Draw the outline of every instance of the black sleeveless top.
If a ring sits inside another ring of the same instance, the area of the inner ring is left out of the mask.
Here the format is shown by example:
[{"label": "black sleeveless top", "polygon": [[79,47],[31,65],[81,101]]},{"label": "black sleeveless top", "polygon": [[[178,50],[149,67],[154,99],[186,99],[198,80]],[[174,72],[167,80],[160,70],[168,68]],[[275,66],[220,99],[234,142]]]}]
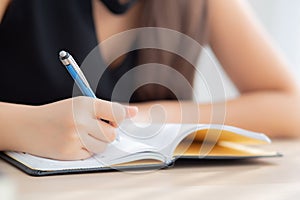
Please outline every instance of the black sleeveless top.
[{"label": "black sleeveless top", "polygon": [[[72,97],[74,82],[62,65],[58,58],[58,52],[64,49],[69,50],[79,64],[80,65],[91,50],[95,48],[98,43],[93,18],[91,0],[12,0],[4,16],[0,25],[0,101],[33,105],[40,105]],[[128,54],[122,65],[115,70],[110,69],[105,71],[99,83],[105,86],[96,92],[97,97],[107,100],[111,99],[112,90],[115,84],[120,77],[134,66],[136,54]]]}]

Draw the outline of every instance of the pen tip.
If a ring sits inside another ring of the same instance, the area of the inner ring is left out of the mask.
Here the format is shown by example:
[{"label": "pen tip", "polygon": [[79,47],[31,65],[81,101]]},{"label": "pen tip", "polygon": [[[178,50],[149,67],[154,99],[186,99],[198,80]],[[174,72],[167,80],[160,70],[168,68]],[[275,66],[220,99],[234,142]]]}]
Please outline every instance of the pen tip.
[{"label": "pen tip", "polygon": [[60,51],[59,55],[60,59],[65,59],[70,55],[65,51]]}]

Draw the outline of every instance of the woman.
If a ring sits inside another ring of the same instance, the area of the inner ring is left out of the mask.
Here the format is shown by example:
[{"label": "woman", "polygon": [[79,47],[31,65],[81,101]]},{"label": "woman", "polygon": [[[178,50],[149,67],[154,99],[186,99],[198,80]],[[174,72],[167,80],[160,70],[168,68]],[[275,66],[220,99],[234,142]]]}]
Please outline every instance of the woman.
[{"label": "woman", "polygon": [[[181,122],[180,107],[171,92],[163,87],[153,85],[140,88],[132,97],[133,106],[127,106],[102,100],[96,100],[85,97],[72,98],[73,82],[57,59],[57,51],[68,47],[79,62],[82,63],[87,54],[99,43],[113,35],[133,28],[153,26],[173,29],[188,35],[201,43],[208,43],[242,95],[236,99],[226,102],[226,113],[225,124],[237,126],[251,130],[265,132],[274,137],[298,136],[299,128],[296,121],[300,116],[299,89],[293,76],[288,70],[288,64],[272,45],[270,40],[252,16],[245,1],[233,0],[222,1],[214,0],[168,0],[160,1],[133,0],[117,2],[119,0],[72,0],[56,1],[50,0],[38,1],[4,0],[0,6],[1,79],[0,84],[1,97],[0,110],[0,150],[22,151],[49,158],[68,160],[87,158],[93,153],[101,152],[107,144],[114,140],[117,124],[129,117],[140,119],[147,118],[148,110],[154,103],[164,107],[167,122]],[[145,56],[147,52],[133,52],[116,60],[110,67],[112,70],[101,78],[100,82],[107,89],[97,90],[97,96],[101,99],[110,100],[113,87],[121,76],[136,62],[145,63],[168,57],[165,63],[180,71],[191,84],[194,73],[183,60],[163,52],[150,52],[151,56]],[[201,115],[185,119],[185,122],[194,122],[209,123],[212,113],[210,104],[198,104]],[[104,60],[108,60],[114,48],[102,49],[101,53]],[[195,104],[184,100],[181,104],[187,106]],[[72,104],[76,105],[75,121]],[[103,122],[99,118],[110,120],[110,124]]]}]

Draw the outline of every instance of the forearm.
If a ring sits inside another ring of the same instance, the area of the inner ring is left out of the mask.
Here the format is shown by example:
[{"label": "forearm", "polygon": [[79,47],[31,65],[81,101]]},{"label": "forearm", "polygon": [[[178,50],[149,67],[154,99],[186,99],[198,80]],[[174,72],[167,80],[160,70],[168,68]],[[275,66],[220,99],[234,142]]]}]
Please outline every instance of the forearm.
[{"label": "forearm", "polygon": [[300,115],[300,100],[299,96],[276,92],[257,92],[246,94],[235,100],[228,102],[227,107],[227,113],[225,123],[231,125],[237,126],[251,130],[265,133],[273,137],[283,137],[300,136],[300,127],[298,122]]},{"label": "forearm", "polygon": [[7,150],[17,150],[22,147],[20,147],[19,142],[17,134],[19,132],[18,129],[22,129],[23,125],[22,125],[25,121],[26,120],[25,113],[30,111],[28,109],[32,106],[19,105],[15,104],[3,103],[0,102],[0,151]]},{"label": "forearm", "polygon": [[[221,103],[212,105],[210,104],[196,104],[191,102],[153,102],[157,104],[161,105],[165,111],[166,122],[173,123],[222,123],[224,118],[224,124],[235,126],[251,130],[265,133],[273,137],[283,137],[300,136],[300,127],[298,121],[300,117],[300,97],[284,93],[266,91],[268,92],[256,92],[245,94],[236,99]],[[147,103],[138,105],[141,117],[144,119],[148,109],[154,104],[152,103]],[[182,109],[194,110],[198,108],[199,110],[198,116],[186,117],[182,118]],[[154,112],[153,118],[157,117]]]}]

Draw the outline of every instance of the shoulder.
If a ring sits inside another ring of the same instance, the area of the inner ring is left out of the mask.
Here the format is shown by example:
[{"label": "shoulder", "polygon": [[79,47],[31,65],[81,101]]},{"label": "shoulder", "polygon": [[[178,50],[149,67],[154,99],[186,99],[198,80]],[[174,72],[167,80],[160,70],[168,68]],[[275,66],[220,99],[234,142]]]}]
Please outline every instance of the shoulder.
[{"label": "shoulder", "polygon": [[7,8],[9,5],[11,1],[12,0],[1,0],[0,3],[0,24],[1,22],[3,17],[7,9]]}]

